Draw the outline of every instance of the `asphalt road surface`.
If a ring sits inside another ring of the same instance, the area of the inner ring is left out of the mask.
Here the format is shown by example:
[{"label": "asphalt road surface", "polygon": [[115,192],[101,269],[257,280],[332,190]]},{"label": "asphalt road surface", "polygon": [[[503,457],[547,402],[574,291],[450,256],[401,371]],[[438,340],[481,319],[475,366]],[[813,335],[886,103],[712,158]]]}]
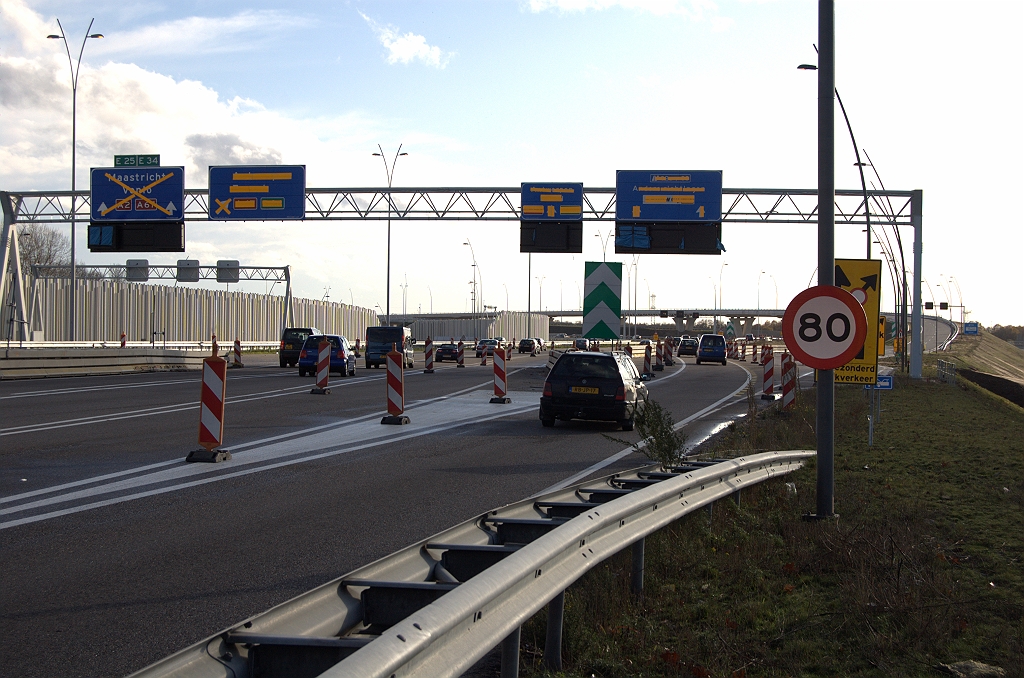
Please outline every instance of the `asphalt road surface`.
[{"label": "asphalt road surface", "polygon": [[[547,359],[516,355],[508,365],[511,405],[490,405],[492,371],[471,361],[464,370],[444,362],[429,376],[419,368],[405,372],[407,426],[381,426],[385,405],[384,370],[359,369],[355,377],[332,377],[331,395],[310,395],[313,380],[277,366],[275,356],[248,356],[246,368],[228,372],[224,442],[234,459],[220,464],[188,464],[183,458],[197,446],[199,373],[185,372],[0,382],[0,674],[14,676],[124,676],[188,645],[395,550],[486,511],[560,485],[648,463],[621,442],[637,439],[608,423],[570,422],[543,429],[536,415]],[[689,357],[649,382],[652,397],[667,406],[694,444],[745,410],[746,363],[695,366]]]}]

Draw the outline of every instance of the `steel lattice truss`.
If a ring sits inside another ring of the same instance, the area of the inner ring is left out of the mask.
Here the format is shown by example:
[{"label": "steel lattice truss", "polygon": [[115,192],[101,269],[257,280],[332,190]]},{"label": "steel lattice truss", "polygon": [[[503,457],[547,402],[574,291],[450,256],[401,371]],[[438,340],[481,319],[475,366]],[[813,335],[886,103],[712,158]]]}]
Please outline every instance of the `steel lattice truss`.
[{"label": "steel lattice truss", "polygon": [[[289,274],[286,267],[262,267],[240,266],[229,270],[233,272],[237,271],[240,280],[252,280],[272,282],[285,282],[289,280]],[[131,281],[126,266],[111,265],[107,266],[94,266],[78,265],[76,268],[80,277],[96,277],[102,279]],[[33,277],[70,279],[70,266],[46,266],[32,265]],[[148,279],[163,279],[176,280],[178,275],[178,268],[173,266],[148,265]],[[196,271],[199,279],[205,280],[209,279],[216,280],[218,275],[218,266],[200,266],[188,272]]]},{"label": "steel lattice truss", "polygon": [[[382,220],[390,218],[401,221],[438,220],[512,221],[520,218],[520,187],[490,188],[363,188],[307,189],[305,220]],[[817,224],[817,192],[811,189],[727,189],[723,190],[723,221],[733,223]],[[58,192],[12,192],[17,223],[70,223],[71,217],[72,191]],[[871,223],[875,225],[911,226],[911,191],[873,191],[868,191]],[[613,222],[615,218],[615,188],[585,188],[583,217],[585,221]],[[855,190],[837,190],[835,198],[835,224],[865,224],[865,193]],[[186,221],[208,221],[208,192],[203,189],[190,189],[186,191],[184,212]],[[75,192],[75,220],[86,222],[90,219],[90,196],[88,191]]]}]

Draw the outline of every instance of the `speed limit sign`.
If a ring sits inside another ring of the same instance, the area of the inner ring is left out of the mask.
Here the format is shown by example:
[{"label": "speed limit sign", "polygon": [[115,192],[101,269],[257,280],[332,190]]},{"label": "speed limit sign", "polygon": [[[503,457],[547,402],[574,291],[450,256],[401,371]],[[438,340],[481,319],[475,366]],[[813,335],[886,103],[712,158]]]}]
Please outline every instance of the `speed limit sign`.
[{"label": "speed limit sign", "polygon": [[862,349],[867,334],[867,321],[863,307],[851,293],[839,287],[820,285],[803,291],[790,302],[783,317],[783,334],[787,347],[798,360],[808,366],[817,369],[833,369],[844,365],[854,358]]}]

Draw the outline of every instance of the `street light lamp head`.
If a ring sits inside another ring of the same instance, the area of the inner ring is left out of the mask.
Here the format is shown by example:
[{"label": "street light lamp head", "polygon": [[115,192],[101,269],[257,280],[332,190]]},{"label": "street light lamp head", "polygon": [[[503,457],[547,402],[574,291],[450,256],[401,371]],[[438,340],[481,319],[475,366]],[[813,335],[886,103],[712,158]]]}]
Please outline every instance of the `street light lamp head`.
[{"label": "street light lamp head", "polygon": [[50,34],[52,35],[45,36],[49,39],[60,39],[63,37],[60,35]]},{"label": "street light lamp head", "polygon": [[379,153],[372,153],[372,156],[381,157],[381,154]]},{"label": "street light lamp head", "polygon": [[96,33],[98,34],[91,34],[87,36],[89,38],[98,39],[106,37],[102,34]]},{"label": "street light lamp head", "polygon": [[409,154],[406,152],[402,153],[400,153],[399,156],[406,156]]},{"label": "street light lamp head", "polygon": [[800,70],[818,70],[818,66],[811,64],[801,64],[796,67]]}]

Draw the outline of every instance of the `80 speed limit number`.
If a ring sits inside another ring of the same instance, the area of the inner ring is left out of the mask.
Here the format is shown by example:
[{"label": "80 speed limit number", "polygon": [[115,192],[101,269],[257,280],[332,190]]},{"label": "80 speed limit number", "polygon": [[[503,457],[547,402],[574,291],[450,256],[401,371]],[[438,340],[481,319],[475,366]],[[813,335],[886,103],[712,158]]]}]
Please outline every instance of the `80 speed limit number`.
[{"label": "80 speed limit number", "polygon": [[832,286],[816,286],[799,293],[787,307],[783,320],[783,333],[787,346],[797,360],[810,367],[817,369],[833,369],[846,364],[862,350],[867,331],[867,320],[862,306],[853,295],[841,288]]}]

